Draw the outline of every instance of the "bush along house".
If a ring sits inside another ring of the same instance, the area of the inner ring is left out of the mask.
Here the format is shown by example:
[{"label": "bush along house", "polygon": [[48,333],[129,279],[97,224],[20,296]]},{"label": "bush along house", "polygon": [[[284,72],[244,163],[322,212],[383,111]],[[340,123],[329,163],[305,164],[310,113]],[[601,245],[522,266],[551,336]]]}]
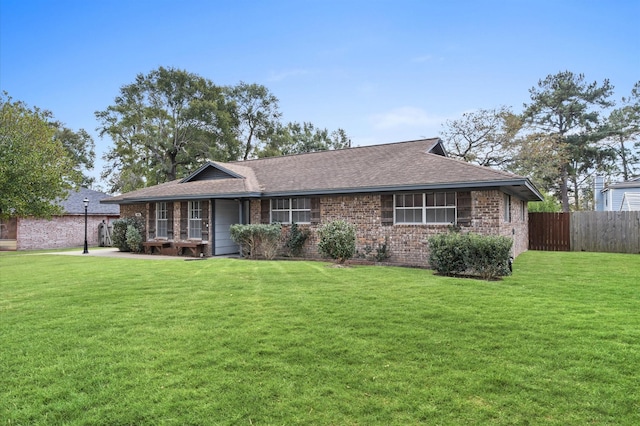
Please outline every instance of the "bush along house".
[{"label": "bush along house", "polygon": [[211,256],[238,253],[239,247],[229,238],[231,224],[282,223],[284,232],[293,222],[311,231],[302,254],[309,258],[318,258],[316,230],[323,224],[340,218],[357,226],[357,250],[361,253],[374,251],[386,244],[390,264],[426,266],[428,258],[428,237],[454,228],[483,235],[501,235],[513,238],[513,257],[526,250],[528,245],[527,201],[542,201],[541,195],[529,179],[509,173],[478,166],[448,157],[439,138],[420,140],[226,163],[210,161],[185,178],[118,195],[101,202],[120,205],[121,217],[142,216],[146,224],[146,247],[167,254],[190,253]]}]

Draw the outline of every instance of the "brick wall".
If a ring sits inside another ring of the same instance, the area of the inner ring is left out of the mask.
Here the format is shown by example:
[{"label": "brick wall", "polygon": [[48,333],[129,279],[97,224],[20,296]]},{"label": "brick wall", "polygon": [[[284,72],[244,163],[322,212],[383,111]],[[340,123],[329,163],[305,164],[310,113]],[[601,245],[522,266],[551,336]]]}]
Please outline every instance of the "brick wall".
[{"label": "brick wall", "polygon": [[[375,254],[377,248],[386,242],[391,255],[389,263],[414,266],[426,266],[428,262],[428,250],[427,237],[449,230],[447,225],[401,225],[381,226],[381,199],[379,194],[357,194],[352,195],[328,196],[320,197],[320,211],[322,224],[339,218],[356,225],[357,229],[356,249],[361,254]],[[505,201],[503,192],[496,190],[490,191],[471,191],[472,220],[469,226],[463,228],[463,232],[473,232],[483,235],[503,235],[514,239],[514,257],[526,250],[528,243],[528,229],[526,203],[522,210],[522,201],[511,196],[511,222],[505,223],[504,218]],[[311,234],[305,245],[304,255],[311,258],[320,258],[317,248],[317,225],[300,225],[311,230]],[[251,223],[260,223],[261,211],[259,200],[251,200]]]},{"label": "brick wall", "polygon": [[[84,226],[85,224],[84,215],[66,215],[64,216],[55,216],[51,220],[30,218],[19,218],[17,222],[17,250],[24,250],[83,247],[84,243]],[[117,218],[112,216],[94,215],[87,215],[87,240],[89,246],[98,246],[98,227],[104,219],[106,224]]]},{"label": "brick wall", "polygon": [[[386,243],[391,254],[390,263],[414,266],[426,266],[428,262],[428,250],[427,237],[449,230],[447,225],[397,225],[383,226],[381,198],[380,194],[352,194],[320,197],[320,222],[325,223],[341,218],[357,226],[356,248],[361,255],[374,255],[377,249]],[[514,257],[527,250],[528,242],[528,216],[525,202],[512,196],[510,200],[511,212],[511,221],[506,223],[504,212],[506,199],[505,194],[498,190],[471,191],[471,220],[468,225],[462,228],[463,232],[473,232],[483,235],[501,235],[513,238],[514,242],[513,251]],[[320,225],[300,225],[311,230],[311,234],[305,245],[303,253],[308,258],[320,258],[317,248],[317,230]],[[121,217],[131,217],[139,213],[146,219],[148,215],[148,206],[144,204],[121,205]],[[250,200],[250,223],[261,223],[261,200]],[[174,203],[173,220],[174,233],[176,240],[179,234],[181,213],[180,202]]]}]

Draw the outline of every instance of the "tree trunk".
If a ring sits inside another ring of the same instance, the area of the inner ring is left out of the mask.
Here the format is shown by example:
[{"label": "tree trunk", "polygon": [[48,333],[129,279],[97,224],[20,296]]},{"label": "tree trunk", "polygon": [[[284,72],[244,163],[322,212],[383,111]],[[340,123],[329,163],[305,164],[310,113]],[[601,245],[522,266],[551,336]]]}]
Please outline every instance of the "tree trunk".
[{"label": "tree trunk", "polygon": [[561,170],[561,180],[560,184],[561,200],[563,212],[569,212],[568,184],[568,165],[564,164]]},{"label": "tree trunk", "polygon": [[624,140],[622,136],[620,136],[620,154],[622,162],[623,176],[625,182],[629,180],[629,167],[627,159],[627,153],[624,144]]}]

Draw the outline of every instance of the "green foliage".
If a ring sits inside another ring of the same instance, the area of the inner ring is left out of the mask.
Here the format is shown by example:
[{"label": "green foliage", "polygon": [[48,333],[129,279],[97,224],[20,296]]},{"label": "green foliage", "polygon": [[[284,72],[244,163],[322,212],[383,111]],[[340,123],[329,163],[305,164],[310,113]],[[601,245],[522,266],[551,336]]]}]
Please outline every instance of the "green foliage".
[{"label": "green foliage", "polygon": [[511,274],[510,265],[511,257],[512,239],[501,236],[482,236],[475,234],[469,234],[469,243],[465,251],[465,263],[472,274],[478,275],[482,278],[487,280]]},{"label": "green foliage", "polygon": [[95,144],[92,137],[82,128],[76,132],[66,127],[61,123],[56,121],[50,124],[56,127],[56,132],[54,136],[55,140],[60,141],[68,153],[76,171],[82,174],[82,180],[81,185],[88,188],[93,184],[95,179],[87,174],[87,171],[92,170],[94,166],[95,154]]},{"label": "green foliage", "polygon": [[272,259],[276,256],[281,235],[281,224],[249,224],[245,225],[239,224],[235,224],[230,227],[230,235],[232,240],[240,245],[242,256],[254,259],[262,257],[268,259]]},{"label": "green foliage", "polygon": [[62,143],[54,138],[55,130],[49,123],[51,117],[50,113],[35,108],[31,109],[21,102],[13,102],[5,91],[0,97],[0,217],[23,217],[27,216],[46,217],[62,213],[61,209],[54,201],[67,198],[69,189],[81,182],[82,175],[74,170],[74,164]]},{"label": "green foliage", "polygon": [[126,232],[126,242],[127,246],[131,252],[140,253],[142,250],[143,237],[137,227],[133,225],[128,225]]},{"label": "green foliage", "polygon": [[310,234],[309,230],[305,228],[300,228],[297,223],[293,223],[291,226],[286,239],[285,245],[290,255],[295,257],[300,256],[304,245]]},{"label": "green foliage", "polygon": [[[616,154],[619,172],[624,181],[630,180],[640,172],[640,141],[637,136],[640,136],[640,81],[635,83],[630,97],[623,97],[621,106],[611,112],[606,122],[604,131],[607,135],[609,141]],[[631,144],[635,141],[635,145]]]},{"label": "green foliage", "polygon": [[225,99],[222,88],[215,86],[210,80],[179,69],[160,67],[146,75],[139,74],[134,83],[122,87],[113,104],[105,110],[96,112],[101,136],[108,135],[115,144],[104,158],[107,163],[101,177],[109,179],[110,191],[127,191],[172,180],[199,166],[204,159],[226,161],[238,159],[239,147],[234,135],[233,128],[235,124],[231,106]]},{"label": "green foliage", "polygon": [[316,128],[311,122],[305,122],[301,124],[297,122],[290,122],[285,125],[279,124],[270,136],[268,141],[264,148],[258,152],[259,157],[268,157],[284,155],[289,155],[329,150],[333,150],[347,148],[351,146],[351,140],[343,129],[339,129],[330,133],[327,129]]},{"label": "green foliage", "polygon": [[[537,86],[530,89],[531,104],[526,105],[522,117],[532,130],[546,137],[549,142],[549,148],[546,153],[548,158],[559,165],[552,177],[558,189],[563,211],[569,211],[569,191],[573,192],[575,206],[579,208],[579,176],[588,169],[604,167],[604,163],[610,160],[610,155],[595,143],[607,135],[598,131],[599,121],[599,112],[596,108],[608,108],[613,104],[609,99],[614,89],[606,78],[600,86],[597,82],[587,83],[583,74],[575,74],[569,71],[563,71],[539,81]],[[573,188],[568,187],[572,184]]]},{"label": "green foliage", "polygon": [[350,224],[343,220],[337,220],[324,224],[318,231],[318,249],[321,254],[343,263],[354,256],[356,249],[356,229],[354,225]]},{"label": "green foliage", "polygon": [[388,238],[387,236],[384,243],[380,245],[376,248],[376,252],[374,256],[374,259],[378,262],[383,262],[387,260],[391,257],[391,255]]},{"label": "green foliage", "polygon": [[467,241],[467,236],[458,232],[447,232],[449,233],[438,234],[433,236],[428,239],[429,249],[429,266],[440,274],[449,276],[464,273],[468,268],[466,263],[465,254],[465,248]]},{"label": "green foliage", "polygon": [[[141,245],[144,240],[145,231],[144,220],[140,217],[127,217],[123,218],[117,219],[112,222],[113,226],[112,237],[113,246],[118,248],[120,251],[125,252],[132,251],[137,252],[141,251]],[[129,232],[132,228],[137,232],[137,236],[135,233],[131,235],[132,240],[131,241],[135,249],[135,242],[138,237],[140,246],[137,250],[133,249],[129,241]]]},{"label": "green foliage", "polygon": [[269,139],[278,125],[281,114],[278,107],[278,100],[265,86],[241,82],[235,86],[226,87],[223,92],[234,105],[234,114],[237,123],[236,136],[242,145],[241,149],[242,159],[246,160],[256,154],[262,144]]},{"label": "green foliage", "polygon": [[463,234],[456,232],[434,235],[428,239],[430,252],[429,257],[429,266],[440,274],[447,276],[465,274],[477,275],[484,279],[493,279],[510,274],[510,261],[512,242],[510,238],[499,236],[483,236],[475,234]]},{"label": "green foliage", "polygon": [[537,202],[528,202],[528,212],[532,213],[539,212],[559,212],[563,209],[556,197],[551,194],[547,193],[543,195],[545,200]]}]

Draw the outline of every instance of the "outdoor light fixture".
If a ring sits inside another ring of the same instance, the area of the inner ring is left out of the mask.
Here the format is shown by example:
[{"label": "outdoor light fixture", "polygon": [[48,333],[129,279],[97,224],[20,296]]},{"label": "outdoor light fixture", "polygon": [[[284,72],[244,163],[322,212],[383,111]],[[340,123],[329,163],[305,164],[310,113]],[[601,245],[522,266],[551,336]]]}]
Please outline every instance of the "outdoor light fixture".
[{"label": "outdoor light fixture", "polygon": [[89,199],[85,197],[83,201],[84,206],[85,220],[84,244],[84,249],[83,254],[89,254],[88,250],[87,233],[87,213],[89,201]]}]

